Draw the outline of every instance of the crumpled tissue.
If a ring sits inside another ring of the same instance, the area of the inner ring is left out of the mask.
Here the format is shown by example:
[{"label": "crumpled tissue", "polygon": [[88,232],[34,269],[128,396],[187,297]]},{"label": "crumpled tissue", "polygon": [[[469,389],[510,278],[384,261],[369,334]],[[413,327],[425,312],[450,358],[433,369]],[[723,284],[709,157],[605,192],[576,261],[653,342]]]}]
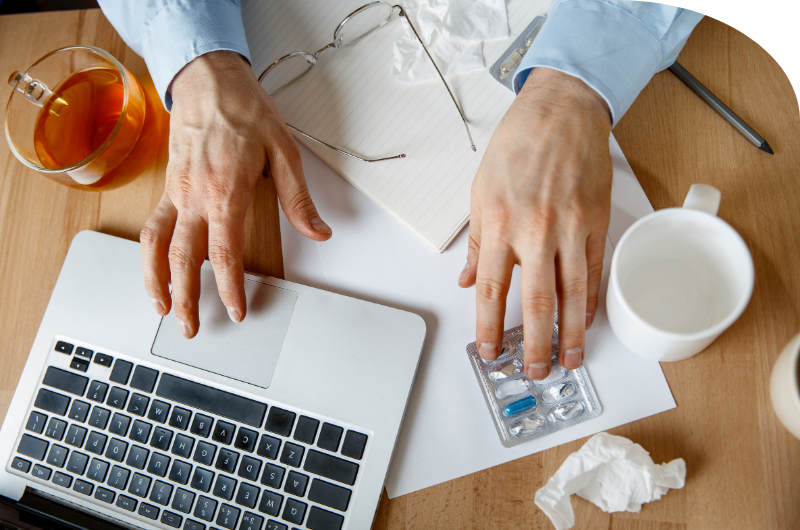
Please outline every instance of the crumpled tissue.
[{"label": "crumpled tissue", "polygon": [[[443,75],[454,74],[485,66],[482,45],[482,41],[509,37],[508,20],[505,0],[408,0],[403,6]],[[439,77],[408,24],[404,22],[405,32],[394,41],[391,77],[408,82],[426,81]]]},{"label": "crumpled tissue", "polygon": [[590,438],[582,448],[568,457],[559,469],[543,487],[536,492],[534,502],[550,519],[557,530],[567,530],[575,525],[574,513],[569,498],[574,493],[596,505],[606,512],[617,512],[622,511],[639,512],[643,503],[657,500],[669,490],[682,488],[685,484],[686,468],[685,461],[680,458],[661,465],[655,464],[645,449],[625,438],[602,432]]}]

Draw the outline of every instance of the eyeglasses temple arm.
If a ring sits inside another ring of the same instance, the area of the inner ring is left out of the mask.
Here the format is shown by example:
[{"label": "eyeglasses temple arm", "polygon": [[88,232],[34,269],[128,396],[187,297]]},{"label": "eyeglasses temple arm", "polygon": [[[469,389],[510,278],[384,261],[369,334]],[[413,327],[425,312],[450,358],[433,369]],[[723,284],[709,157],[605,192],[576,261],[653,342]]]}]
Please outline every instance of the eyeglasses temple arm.
[{"label": "eyeglasses temple arm", "polygon": [[366,159],[338,148],[314,137],[306,133],[287,123],[286,125],[291,129],[305,137],[347,156],[365,162],[376,162],[397,159],[402,159],[406,157],[406,155],[402,154],[394,156],[377,159]]},{"label": "eyeglasses temple arm", "polygon": [[429,58],[434,66],[438,74],[445,86],[449,94],[461,117],[467,132],[473,152],[477,151],[476,147],[472,138],[470,130],[467,121],[443,75],[428,50],[406,13],[402,6],[396,5],[392,7],[399,8],[400,15],[405,18]]}]

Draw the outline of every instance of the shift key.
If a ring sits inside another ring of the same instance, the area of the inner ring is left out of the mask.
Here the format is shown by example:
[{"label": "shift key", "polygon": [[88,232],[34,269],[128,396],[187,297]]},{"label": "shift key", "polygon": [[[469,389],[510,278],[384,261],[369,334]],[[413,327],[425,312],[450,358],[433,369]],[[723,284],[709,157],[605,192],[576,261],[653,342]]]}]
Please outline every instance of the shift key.
[{"label": "shift key", "polygon": [[51,366],[49,366],[43,379],[43,384],[78,396],[83,396],[88,382],[88,378]]},{"label": "shift key", "polygon": [[350,486],[354,485],[359,466],[358,464],[311,449],[307,454],[303,469],[307,471],[336,481]]},{"label": "shift key", "polygon": [[26,434],[21,437],[17,452],[21,454],[40,461],[43,459],[49,444],[45,441]]}]

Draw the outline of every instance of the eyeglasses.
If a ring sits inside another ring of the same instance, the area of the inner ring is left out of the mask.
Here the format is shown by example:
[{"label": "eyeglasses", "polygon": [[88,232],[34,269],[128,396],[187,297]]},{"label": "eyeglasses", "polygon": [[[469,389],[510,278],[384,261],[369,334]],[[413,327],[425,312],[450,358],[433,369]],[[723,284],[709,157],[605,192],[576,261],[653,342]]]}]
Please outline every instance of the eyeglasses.
[{"label": "eyeglasses", "polygon": [[[297,51],[283,56],[272,63],[259,75],[258,81],[268,94],[273,97],[308,73],[317,62],[321,53],[330,48],[336,49],[352,46],[387,24],[397,10],[399,16],[405,18],[438,73],[463,121],[473,153],[476,149],[466,119],[442,74],[401,5],[392,5],[383,1],[373,1],[353,11],[342,20],[334,31],[334,40],[313,54],[305,51]],[[377,159],[367,159],[335,147],[300,130],[287,123],[290,128],[305,137],[347,156],[366,162],[374,162],[405,158],[405,154]]]}]

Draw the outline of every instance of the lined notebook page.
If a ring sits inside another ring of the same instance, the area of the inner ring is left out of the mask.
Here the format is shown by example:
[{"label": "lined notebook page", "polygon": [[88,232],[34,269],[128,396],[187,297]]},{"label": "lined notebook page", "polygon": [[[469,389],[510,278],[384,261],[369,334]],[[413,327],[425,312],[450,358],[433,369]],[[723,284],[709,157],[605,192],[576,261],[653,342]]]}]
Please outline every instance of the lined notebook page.
[{"label": "lined notebook page", "polygon": [[[478,151],[473,153],[459,114],[440,80],[411,84],[390,79],[393,42],[404,29],[404,22],[396,14],[389,24],[353,46],[340,49],[329,49],[321,53],[317,64],[308,74],[276,96],[275,101],[288,123],[332,145],[366,158],[378,158],[405,153],[406,159],[367,163],[349,158],[300,135],[295,136],[353,185],[435,251],[442,252],[468,221],[471,184],[492,134],[514,97],[512,93],[494,80],[486,68],[448,77],[447,81],[467,119]],[[332,41],[335,28],[347,14],[364,4],[367,0],[278,0],[270,1],[244,0],[242,4],[243,20],[256,76],[273,61],[288,53],[301,50],[313,53]],[[508,4],[511,38],[484,44],[485,64],[491,65],[533,18],[546,12],[549,0],[511,0]]]}]

